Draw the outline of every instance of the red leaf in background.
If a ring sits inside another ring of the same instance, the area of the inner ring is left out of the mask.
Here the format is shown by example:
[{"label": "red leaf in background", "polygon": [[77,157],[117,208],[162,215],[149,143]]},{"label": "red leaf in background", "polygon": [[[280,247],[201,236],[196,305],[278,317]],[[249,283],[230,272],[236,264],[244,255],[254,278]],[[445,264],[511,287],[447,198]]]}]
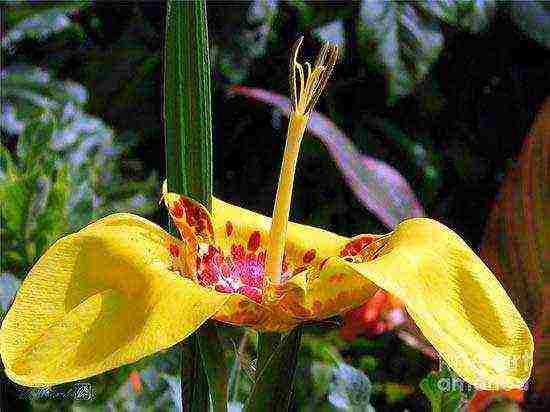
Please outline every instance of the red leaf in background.
[{"label": "red leaf in background", "polygon": [[548,237],[550,230],[547,213],[550,199],[549,187],[550,173],[550,100],[547,100],[543,105],[525,141],[516,166],[507,176],[490,216],[485,232],[480,255],[498,277],[531,329],[535,339],[535,363],[532,377],[536,392],[550,394],[550,285],[547,280],[549,257]]},{"label": "red leaf in background", "polygon": [[[380,160],[361,154],[353,144],[337,126],[330,119],[316,112],[312,112],[307,129],[323,142],[344,176],[346,182],[363,205],[380,219],[389,229],[394,227],[405,218],[425,216],[423,209],[406,180],[395,168]],[[286,97],[263,89],[238,86],[233,86],[230,91],[274,106],[283,112],[287,117],[290,113],[290,101]]]}]

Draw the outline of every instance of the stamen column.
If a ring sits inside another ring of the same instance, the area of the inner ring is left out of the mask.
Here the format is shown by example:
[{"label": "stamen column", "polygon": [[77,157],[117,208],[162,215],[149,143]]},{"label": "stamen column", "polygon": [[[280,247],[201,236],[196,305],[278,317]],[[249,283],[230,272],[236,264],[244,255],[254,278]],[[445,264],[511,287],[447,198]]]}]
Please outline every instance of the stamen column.
[{"label": "stamen column", "polygon": [[292,109],[285,148],[272,219],[266,265],[266,285],[264,285],[264,296],[270,299],[269,285],[281,283],[282,267],[295,172],[301,142],[313,107],[320,96],[325,86],[337,60],[338,50],[336,46],[325,44],[321,50],[313,68],[306,62],[307,72],[304,72],[303,68],[297,61],[297,55],[303,38],[300,38],[294,48],[291,63],[290,84],[292,95]]},{"label": "stamen column", "polygon": [[270,280],[274,283],[281,283],[281,271],[284,254],[284,249],[292,195],[294,178],[297,161],[302,138],[309,119],[309,115],[305,115],[294,112],[291,116],[288,131],[279,181],[272,220],[269,243],[268,254],[268,258],[266,264],[266,278]]}]

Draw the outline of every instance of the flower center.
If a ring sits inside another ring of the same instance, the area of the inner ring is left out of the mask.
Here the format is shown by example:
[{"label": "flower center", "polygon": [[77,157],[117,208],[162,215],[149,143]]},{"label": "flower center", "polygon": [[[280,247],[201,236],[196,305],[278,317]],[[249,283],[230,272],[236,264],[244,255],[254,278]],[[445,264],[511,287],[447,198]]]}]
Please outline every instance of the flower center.
[{"label": "flower center", "polygon": [[[250,237],[246,248],[240,244],[233,244],[226,255],[219,247],[204,243],[199,244],[199,250],[197,260],[196,280],[203,286],[213,288],[219,292],[230,293],[240,293],[259,303],[263,300],[263,286],[265,278],[266,251],[259,249],[259,232],[254,232]],[[288,263],[285,258],[282,269],[285,280],[292,275]]]},{"label": "flower center", "polygon": [[292,98],[292,109],[275,202],[271,225],[266,265],[266,281],[276,284],[281,283],[282,266],[295,172],[300,146],[310,114],[326,85],[338,58],[338,47],[327,43],[323,46],[312,68],[309,62],[305,62],[306,72],[301,64],[297,62],[297,56],[304,37],[301,37],[294,47],[291,62],[290,82]]}]

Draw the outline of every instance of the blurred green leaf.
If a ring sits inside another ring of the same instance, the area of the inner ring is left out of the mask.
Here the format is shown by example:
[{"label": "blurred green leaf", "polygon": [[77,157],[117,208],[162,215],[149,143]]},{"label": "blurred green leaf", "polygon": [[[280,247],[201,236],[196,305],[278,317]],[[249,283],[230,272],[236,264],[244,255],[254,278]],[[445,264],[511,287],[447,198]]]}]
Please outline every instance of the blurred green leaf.
[{"label": "blurred green leaf", "polygon": [[240,83],[247,77],[251,63],[265,54],[267,44],[271,35],[275,17],[278,10],[279,0],[252,0],[229,7],[223,4],[208,6],[213,8],[213,14],[223,16],[219,30],[213,30],[213,39],[216,46],[214,53],[215,62],[222,75],[226,77],[230,83]]},{"label": "blurred green leaf", "polygon": [[316,29],[314,33],[319,37],[322,41],[337,45],[339,47],[341,55],[345,53],[344,47],[345,45],[345,35],[344,24],[342,20],[338,19]]},{"label": "blurred green leaf", "polygon": [[19,1],[7,1],[9,9],[6,14],[9,16],[6,23],[11,27],[2,38],[1,45],[3,49],[11,49],[18,42],[26,38],[37,40],[43,40],[52,34],[62,31],[70,27],[74,24],[71,20],[70,16],[88,5],[90,1],[73,0],[70,2],[57,2],[57,4],[47,4],[30,1],[25,2]]},{"label": "blurred green leaf", "polygon": [[454,412],[458,410],[472,397],[475,392],[474,388],[459,377],[447,366],[443,360],[440,360],[440,370],[436,372],[432,372],[420,382],[420,388],[429,400],[431,404],[433,412]]},{"label": "blurred green leaf", "polygon": [[443,22],[451,26],[472,32],[478,32],[486,28],[490,20],[494,16],[496,5],[496,0],[437,0],[425,2],[417,2],[413,5],[418,11],[437,18]]},{"label": "blurred green leaf", "polygon": [[28,170],[40,158],[40,166],[52,171],[56,168],[59,161],[66,162],[71,166],[70,174],[72,182],[68,207],[75,212],[68,215],[70,226],[75,228],[84,225],[91,219],[109,212],[119,210],[147,213],[152,210],[151,199],[156,191],[156,179],[153,174],[146,182],[131,181],[124,185],[117,184],[120,174],[114,161],[123,150],[113,142],[113,131],[101,120],[84,112],[83,107],[87,101],[87,92],[82,86],[68,81],[62,82],[52,78],[50,74],[40,69],[29,67],[7,69],[1,73],[7,87],[2,89],[2,125],[7,132],[20,134],[17,147],[18,162],[24,170]]},{"label": "blurred green leaf", "polygon": [[367,39],[374,39],[378,54],[385,67],[389,86],[389,102],[393,103],[396,99],[409,93],[426,75],[431,65],[437,58],[443,46],[443,36],[436,21],[418,13],[412,3],[398,2],[390,2],[382,0],[362,0],[361,5],[361,16],[362,28]]},{"label": "blurred green leaf", "polygon": [[521,30],[547,48],[550,48],[550,10],[548,0],[532,0],[528,2],[522,1],[511,1],[509,4],[511,17]]},{"label": "blurred green leaf", "polygon": [[326,392],[326,396],[331,405],[338,411],[370,411],[374,412],[374,409],[370,403],[370,398],[372,390],[372,386],[367,376],[359,370],[351,366],[344,363],[340,363],[336,365],[326,365],[315,361],[312,366],[313,378],[319,388],[325,388]]},{"label": "blurred green leaf", "polygon": [[[439,56],[444,44],[444,37],[440,26],[447,25],[460,30],[479,32],[486,28],[494,15],[496,6],[495,0],[438,0],[422,2],[406,2],[375,0],[361,0],[361,30],[363,42],[375,44],[379,59],[383,64],[388,82],[388,103],[392,104],[399,98],[408,94],[424,79],[431,66]],[[535,29],[536,24],[534,18],[526,21],[533,21],[531,31],[540,38],[544,37],[547,27]],[[528,9],[532,16],[536,15],[528,5],[520,9]],[[522,2],[511,2],[515,5]]]},{"label": "blurred green leaf", "polygon": [[0,274],[0,318],[8,309],[14,296],[20,285],[21,281],[13,275],[9,273],[5,272]]},{"label": "blurred green leaf", "polygon": [[85,104],[87,97],[86,90],[81,86],[73,82],[67,81],[63,82],[55,79],[47,72],[39,68],[27,67],[8,67],[0,72],[0,79],[2,83],[1,99],[0,103],[2,107],[1,128],[10,133],[16,134],[22,131],[26,122],[45,116],[52,115],[60,118],[65,112]]}]

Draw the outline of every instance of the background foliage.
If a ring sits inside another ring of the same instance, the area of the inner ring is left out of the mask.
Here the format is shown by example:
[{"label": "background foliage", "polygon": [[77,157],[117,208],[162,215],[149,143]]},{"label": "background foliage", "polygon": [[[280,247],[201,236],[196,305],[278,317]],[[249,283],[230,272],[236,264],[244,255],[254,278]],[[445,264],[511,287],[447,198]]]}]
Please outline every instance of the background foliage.
[{"label": "background foliage", "polygon": [[[474,249],[479,245],[498,189],[518,158],[526,133],[545,97],[550,94],[549,7],[544,1],[508,2],[458,0],[413,2],[362,1],[330,4],[299,1],[258,0],[246,2],[208,2],[213,73],[214,193],[223,199],[269,215],[273,204],[286,124],[282,109],[236,94],[234,86],[243,85],[288,95],[287,64],[290,45],[304,33],[306,54],[316,52],[323,38],[340,44],[344,55],[318,111],[332,120],[359,153],[389,164],[406,179],[425,213],[456,229]],[[162,113],[162,49],[165,8],[163,2],[7,2],[2,3],[1,52],[1,122],[0,183],[2,259],[1,264],[0,310],[6,310],[19,283],[33,263],[53,241],[112,211],[132,211],[162,223],[167,217],[157,205],[160,178],[164,172]],[[420,388],[420,382],[438,363],[390,332],[346,342],[341,337],[336,323],[312,326],[305,330],[299,363],[295,400],[296,410],[426,410],[430,402]],[[0,374],[3,400],[23,410],[92,409],[106,406],[112,410],[171,410],[178,404],[177,355],[169,351],[89,380],[94,390],[92,401],[73,401],[70,384],[44,391],[29,391],[11,384]],[[304,141],[297,179],[292,219],[348,235],[386,231],[384,218],[352,189],[334,163],[336,147],[314,130]],[[255,334],[225,330],[224,334],[228,366],[231,371],[230,396],[234,410],[238,410],[250,388],[255,364]],[[374,175],[366,173],[367,194],[375,190],[391,198],[386,189],[369,186]],[[532,407],[545,403],[540,395],[529,392]],[[429,397],[429,380],[422,385]]]}]

